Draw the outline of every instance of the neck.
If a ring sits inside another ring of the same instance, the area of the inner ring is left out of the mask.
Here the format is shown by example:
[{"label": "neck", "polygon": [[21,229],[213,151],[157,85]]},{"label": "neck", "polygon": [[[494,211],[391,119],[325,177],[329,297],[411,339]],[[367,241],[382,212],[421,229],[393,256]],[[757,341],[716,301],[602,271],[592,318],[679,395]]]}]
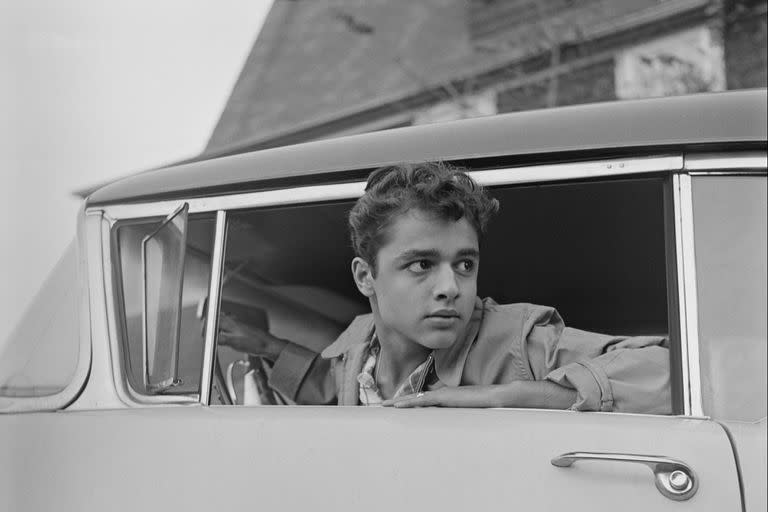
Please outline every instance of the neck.
[{"label": "neck", "polygon": [[404,339],[397,333],[382,329],[377,325],[376,330],[381,348],[377,363],[376,378],[378,387],[384,398],[391,398],[399,387],[413,370],[427,358],[431,350],[411,340]]}]

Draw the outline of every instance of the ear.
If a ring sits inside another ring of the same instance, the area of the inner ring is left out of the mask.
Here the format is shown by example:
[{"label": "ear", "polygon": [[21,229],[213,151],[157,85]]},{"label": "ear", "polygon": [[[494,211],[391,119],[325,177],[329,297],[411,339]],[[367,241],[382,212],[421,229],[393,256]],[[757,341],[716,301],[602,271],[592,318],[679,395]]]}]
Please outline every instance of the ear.
[{"label": "ear", "polygon": [[365,296],[371,298],[375,293],[373,282],[373,276],[371,267],[366,261],[359,257],[355,257],[352,261],[351,267],[353,278],[360,292]]}]

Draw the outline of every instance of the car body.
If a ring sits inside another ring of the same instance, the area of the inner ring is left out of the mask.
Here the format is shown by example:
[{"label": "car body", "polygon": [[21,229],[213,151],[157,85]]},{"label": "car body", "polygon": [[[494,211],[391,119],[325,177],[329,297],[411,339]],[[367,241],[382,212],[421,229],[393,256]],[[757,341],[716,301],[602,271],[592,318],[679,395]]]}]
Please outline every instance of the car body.
[{"label": "car body", "polygon": [[[766,90],[746,91],[576,106],[384,131],[166,167],[119,180],[89,194],[80,213],[77,238],[17,328],[0,364],[0,510],[108,510],[246,508],[382,510],[400,507],[448,510],[520,507],[526,510],[764,510],[766,506]],[[328,344],[365,305],[352,284],[344,213],[363,191],[366,174],[384,164],[438,160],[464,166],[501,201],[501,212],[484,240],[479,292],[505,302],[543,302],[557,307],[569,325],[602,332],[663,335],[669,337],[673,416],[520,409],[413,409],[264,405],[258,374],[271,368],[216,343],[217,319],[225,309],[317,351]]]}]

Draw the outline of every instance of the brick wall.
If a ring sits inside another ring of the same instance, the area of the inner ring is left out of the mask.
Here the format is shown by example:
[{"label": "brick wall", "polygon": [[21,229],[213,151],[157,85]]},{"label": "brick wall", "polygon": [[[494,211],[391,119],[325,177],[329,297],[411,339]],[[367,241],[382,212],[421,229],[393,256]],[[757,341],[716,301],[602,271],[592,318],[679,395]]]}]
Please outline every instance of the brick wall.
[{"label": "brick wall", "polygon": [[504,113],[513,112],[543,108],[547,107],[547,100],[548,88],[547,83],[542,82],[504,90],[499,92],[497,98],[497,109],[499,113]]},{"label": "brick wall", "polygon": [[[726,80],[726,88],[730,90],[768,86],[767,29],[766,1],[742,0],[731,0],[724,4],[723,11],[710,10],[707,19],[691,19],[692,25],[683,22],[666,26],[656,24],[656,30],[644,29],[644,33],[636,33],[629,44],[640,44],[660,36],[674,34],[678,31],[702,24],[714,27],[722,27],[722,41],[724,53]],[[498,92],[498,112],[510,112],[555,106],[612,100],[616,99],[615,60],[608,57],[605,61],[564,71],[559,77],[555,105],[548,105],[546,80],[508,88]],[[581,52],[570,51],[562,55],[571,61],[570,53],[581,53],[581,57],[588,57],[592,42],[580,48],[573,46]],[[600,47],[602,52],[614,48],[617,52],[628,43],[618,38],[614,44]],[[720,28],[716,29],[715,34],[720,34]],[[544,69],[549,64],[545,60]]]},{"label": "brick wall", "polygon": [[766,2],[744,1],[729,1],[726,5],[724,33],[725,45],[725,59],[728,89],[737,89],[759,87],[766,87],[768,81],[767,44],[767,27]]},{"label": "brick wall", "polygon": [[584,68],[578,69],[559,78],[558,97],[558,105],[568,105],[612,100],[616,99],[614,77],[614,61],[610,59]]},{"label": "brick wall", "polygon": [[547,80],[499,91],[497,98],[497,108],[500,113],[504,113],[558,106],[616,100],[614,77],[614,60],[607,60],[562,74],[558,79],[556,105],[548,105],[548,95],[549,85]]},{"label": "brick wall", "polygon": [[610,23],[627,15],[660,5],[665,0],[469,0],[467,13],[470,37],[474,44],[480,47],[528,48],[532,49],[548,47],[554,38],[561,42],[579,40],[584,33],[595,27]]}]

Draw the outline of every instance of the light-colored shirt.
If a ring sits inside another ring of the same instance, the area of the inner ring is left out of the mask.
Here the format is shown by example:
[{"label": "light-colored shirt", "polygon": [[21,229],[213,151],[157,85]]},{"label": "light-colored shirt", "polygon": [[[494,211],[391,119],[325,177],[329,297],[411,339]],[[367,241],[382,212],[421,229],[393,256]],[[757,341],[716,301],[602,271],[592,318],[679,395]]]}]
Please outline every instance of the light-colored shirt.
[{"label": "light-colored shirt", "polygon": [[[368,354],[362,368],[357,377],[359,385],[359,399],[361,404],[367,406],[379,406],[384,399],[378,387],[376,380],[376,365],[381,348],[378,338],[374,333],[368,346]],[[428,357],[411,372],[408,377],[398,388],[392,398],[396,398],[424,391],[425,385],[429,386],[428,378],[433,371],[434,356],[431,352]]]}]

